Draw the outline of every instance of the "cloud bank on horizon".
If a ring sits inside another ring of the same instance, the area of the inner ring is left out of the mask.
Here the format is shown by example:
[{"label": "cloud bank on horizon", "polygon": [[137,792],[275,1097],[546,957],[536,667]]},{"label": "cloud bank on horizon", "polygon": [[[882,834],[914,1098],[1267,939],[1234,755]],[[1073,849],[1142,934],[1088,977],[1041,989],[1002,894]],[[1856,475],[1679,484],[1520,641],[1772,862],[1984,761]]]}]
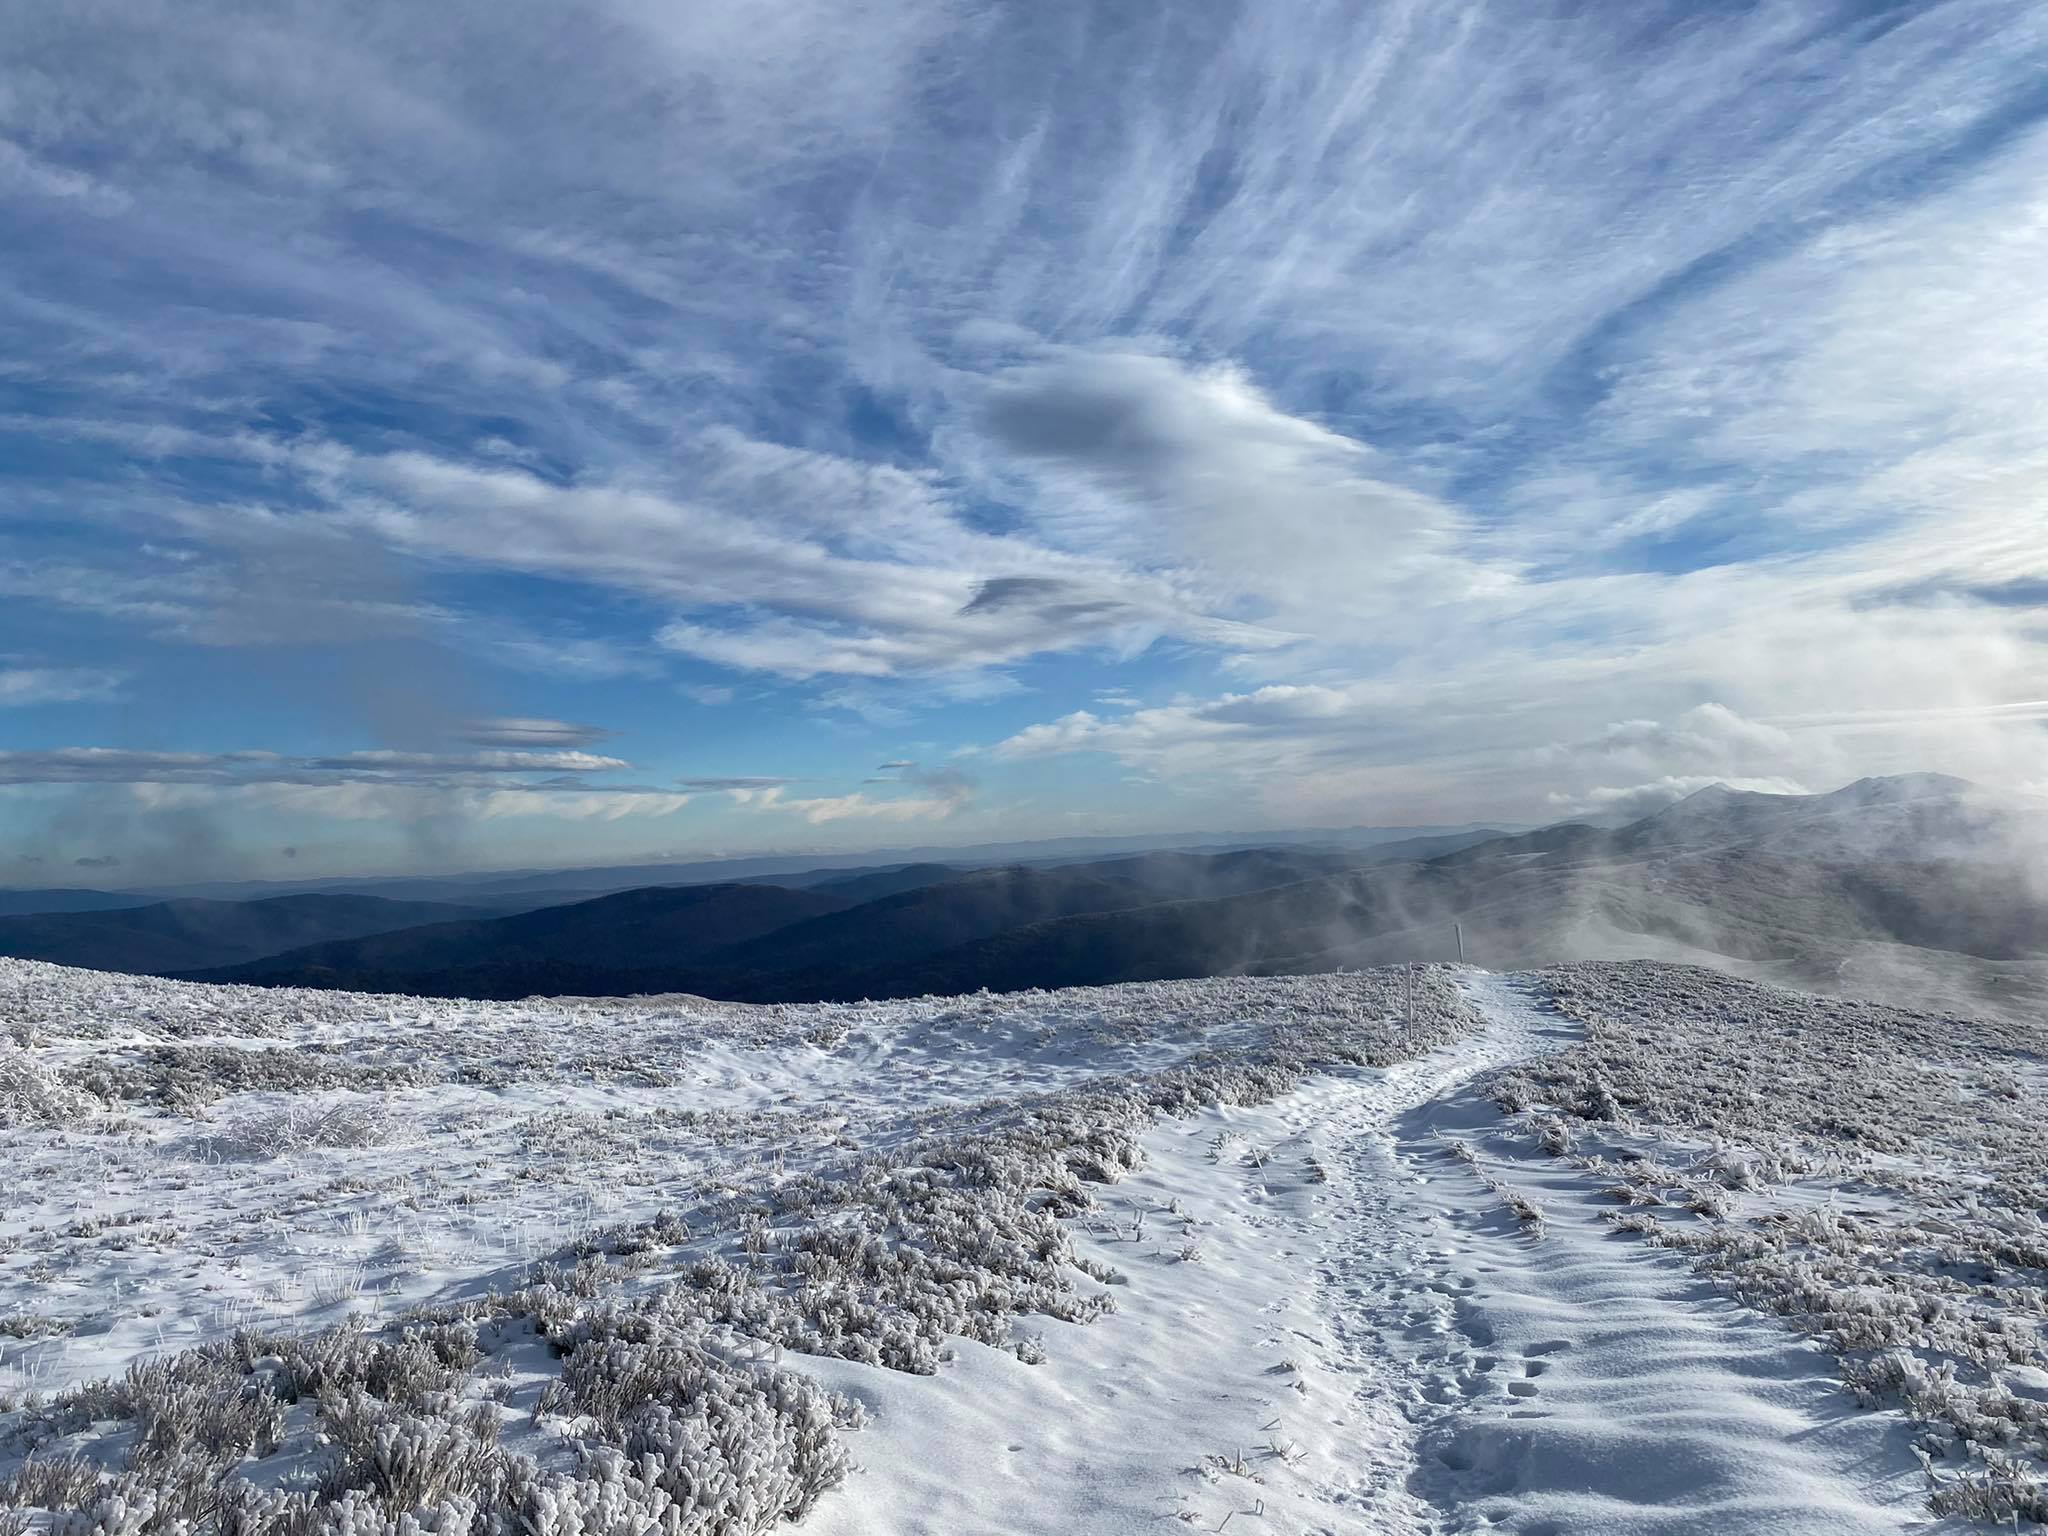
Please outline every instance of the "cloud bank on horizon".
[{"label": "cloud bank on horizon", "polygon": [[14,9],[0,94],[0,819],[15,884],[111,868],[167,874],[609,858],[628,854],[1216,827],[1522,820],[1651,805],[1714,779],[1786,790],[1917,768],[2048,790],[2048,349],[2048,14],[2022,0],[1911,3],[983,5],[966,2],[317,4],[79,3]]}]

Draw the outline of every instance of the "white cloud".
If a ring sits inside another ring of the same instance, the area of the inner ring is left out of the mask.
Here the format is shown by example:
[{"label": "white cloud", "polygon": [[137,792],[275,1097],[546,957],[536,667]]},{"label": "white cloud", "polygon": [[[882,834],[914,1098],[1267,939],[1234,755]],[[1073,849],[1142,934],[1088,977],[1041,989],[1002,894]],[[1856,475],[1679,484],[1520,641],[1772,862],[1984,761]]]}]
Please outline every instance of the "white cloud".
[{"label": "white cloud", "polygon": [[441,754],[372,749],[312,760],[312,768],[379,773],[488,773],[525,772],[585,773],[623,770],[632,766],[624,760],[577,750],[489,750],[455,754]]},{"label": "white cloud", "polygon": [[1389,596],[1398,591],[1410,605],[1454,595],[1493,580],[1470,568],[1454,549],[1460,520],[1450,506],[1390,479],[1391,467],[1363,443],[1279,408],[1236,366],[1191,367],[1160,352],[1108,344],[1061,349],[998,375],[982,406],[982,429],[1016,476],[1030,483],[1040,523],[1052,537],[1086,547],[1111,547],[1132,564],[1164,563],[1197,575],[1213,592],[1251,600],[1283,630],[1311,626],[1324,639],[1333,623],[1352,633],[1385,626]]},{"label": "white cloud", "polygon": [[1801,754],[1800,743],[1790,734],[1774,724],[1747,719],[1722,703],[1710,702],[1697,705],[1669,721],[1639,719],[1614,722],[1589,741],[1551,746],[1538,754],[1539,760],[1554,763],[1597,763],[1605,770],[1620,764],[1645,771],[1668,765],[1753,771],[1760,765],[1786,762]]},{"label": "white cloud", "polygon": [[87,668],[65,667],[0,667],[0,708],[62,702],[106,702],[116,699],[128,676],[125,672]]},{"label": "white cloud", "polygon": [[[367,532],[396,550],[442,563],[530,573],[652,597],[695,617],[670,621],[655,636],[662,647],[724,666],[800,678],[826,674],[872,678],[939,673],[965,681],[980,669],[1051,651],[1102,648],[1128,656],[1163,635],[1245,650],[1282,644],[1288,636],[1214,614],[1170,571],[1141,571],[1102,556],[1068,553],[1019,537],[974,531],[926,477],[765,444],[717,428],[695,441],[691,495],[613,483],[557,484],[522,468],[460,462],[416,452],[363,456],[329,443],[289,448],[281,457],[334,510],[332,525]],[[195,514],[212,537],[276,520],[239,512]]]},{"label": "white cloud", "polygon": [[582,820],[614,821],[630,817],[658,817],[672,814],[690,803],[692,796],[682,793],[587,791],[567,793],[541,792],[529,789],[492,790],[477,797],[473,813],[484,818],[515,816],[543,816]]},{"label": "white cloud", "polygon": [[788,798],[780,790],[768,790],[745,796],[736,791],[735,796],[741,804],[757,810],[793,814],[813,826],[848,820],[894,822],[947,820],[960,810],[963,802],[950,796],[898,797],[871,797],[860,791],[834,797]]},{"label": "white cloud", "polygon": [[612,734],[602,728],[542,718],[522,717],[494,717],[470,722],[463,731],[465,739],[478,746],[491,747],[575,749],[588,746]]},{"label": "white cloud", "polygon": [[335,821],[405,825],[519,818],[555,818],[567,821],[612,821],[671,815],[691,803],[690,794],[645,790],[498,788],[432,782],[360,780],[330,783],[273,781],[219,782],[129,782],[125,790],[136,805],[148,811],[265,812]]},{"label": "white cloud", "polygon": [[1275,684],[1252,692],[1133,710],[1110,718],[1079,710],[1049,724],[1030,726],[995,747],[996,756],[1017,758],[1083,750],[1112,752],[1134,766],[1173,768],[1241,761],[1249,767],[1276,739],[1302,744],[1330,735],[1351,735],[1368,728],[1371,705],[1369,690]]},{"label": "white cloud", "polygon": [[890,777],[871,781],[906,785],[923,793],[894,796],[871,796],[860,790],[842,796],[791,798],[781,783],[762,787],[737,782],[728,787],[733,802],[753,810],[791,814],[814,826],[843,821],[944,821],[964,810],[972,802],[976,781],[956,768],[924,769],[915,762],[901,761],[882,765]]},{"label": "white cloud", "polygon": [[10,186],[35,196],[70,200],[103,215],[117,213],[129,205],[130,200],[125,193],[78,170],[40,160],[11,140],[0,139],[0,187]]},{"label": "white cloud", "polygon": [[499,786],[511,775],[546,775],[515,787],[541,793],[582,783],[589,776],[629,769],[625,760],[574,750],[494,750],[441,754],[372,749],[319,758],[295,757],[264,750],[216,753],[170,752],[88,747],[0,751],[0,784],[281,784],[322,787],[340,783],[426,787]]},{"label": "white cloud", "polygon": [[[2026,763],[2037,760],[2040,710],[2033,708],[1837,715],[1761,722],[1717,701],[1696,705],[1666,720],[1641,717],[1606,723],[1587,717],[1611,699],[1653,698],[1663,686],[1632,668],[1575,694],[1566,664],[1524,665],[1487,677],[1462,678],[1423,688],[1402,680],[1376,679],[1335,686],[1278,686],[1109,714],[1081,711],[1019,731],[993,748],[996,758],[1014,760],[1099,752],[1152,779],[1189,789],[1229,787],[1268,821],[1379,821],[1397,807],[1414,820],[1442,820],[1442,807],[1469,807],[1474,815],[1536,822],[1568,810],[1601,812],[1612,798],[1643,805],[1716,782],[1789,793],[1801,784],[1827,788],[1864,773],[1904,772],[1931,767],[1996,784],[2023,783]],[[1573,740],[1531,743],[1531,738],[1574,722],[1582,728]]]}]

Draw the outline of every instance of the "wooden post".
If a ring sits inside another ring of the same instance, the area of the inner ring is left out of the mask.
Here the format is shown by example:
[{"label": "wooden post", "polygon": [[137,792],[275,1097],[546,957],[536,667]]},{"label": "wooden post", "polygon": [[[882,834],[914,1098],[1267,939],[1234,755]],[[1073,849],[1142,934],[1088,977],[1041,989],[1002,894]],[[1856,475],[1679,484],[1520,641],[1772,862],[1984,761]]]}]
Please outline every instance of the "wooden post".
[{"label": "wooden post", "polygon": [[1456,932],[1458,958],[1461,964],[1465,961],[1466,955],[1461,922],[1454,924]]}]

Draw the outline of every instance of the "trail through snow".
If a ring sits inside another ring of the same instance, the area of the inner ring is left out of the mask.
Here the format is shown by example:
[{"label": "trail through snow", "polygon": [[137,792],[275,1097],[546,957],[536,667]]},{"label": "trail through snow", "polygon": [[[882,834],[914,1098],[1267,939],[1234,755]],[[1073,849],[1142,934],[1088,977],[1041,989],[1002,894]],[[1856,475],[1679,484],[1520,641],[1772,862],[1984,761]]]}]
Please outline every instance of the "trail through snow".
[{"label": "trail through snow", "polygon": [[[1902,1419],[1855,1409],[1826,1356],[1783,1326],[1720,1297],[1673,1256],[1617,1233],[1600,1218],[1613,1207],[1579,1176],[1509,1135],[1481,1085],[1493,1069],[1564,1044],[1573,1032],[1529,978],[1472,972],[1462,981],[1487,1027],[1424,1059],[1326,1076],[1271,1106],[1213,1111],[1147,1136],[1148,1165],[1112,1195],[1123,1214],[1098,1227],[1083,1246],[1130,1275],[1120,1313],[1084,1328],[1047,1325],[1048,1363],[1034,1368],[972,1346],[938,1379],[897,1378],[825,1362],[831,1384],[864,1397],[874,1415],[857,1451],[865,1470],[811,1518],[825,1536],[881,1531],[1128,1532],[1159,1529],[1342,1533],[1781,1533],[1935,1531]],[[1508,1209],[1510,1192],[1543,1208],[1540,1234]]]},{"label": "trail through snow", "polygon": [[[1856,1409],[1826,1356],[1784,1327],[1713,1292],[1673,1256],[1616,1233],[1600,1217],[1612,1207],[1580,1177],[1527,1148],[1500,1151],[1500,1114],[1475,1088],[1488,1069],[1547,1049],[1570,1034],[1529,981],[1476,973],[1465,984],[1489,1025],[1469,1046],[1390,1070],[1373,1089],[1344,1097],[1329,1125],[1343,1156],[1330,1205],[1322,1271],[1329,1315],[1376,1424],[1390,1432],[1391,1445],[1369,1443],[1350,1492],[1371,1516],[1364,1529],[1526,1532],[1865,1532],[1933,1529],[1902,1422]],[[1494,1184],[1542,1210],[1541,1233],[1509,1211]],[[1454,1142],[1477,1150],[1476,1165],[1453,1152]]]},{"label": "trail through snow", "polygon": [[[1489,1071],[1547,1050],[1570,1034],[1517,984],[1476,972],[1463,983],[1468,995],[1489,1024],[1449,1051],[1304,1091],[1336,1172],[1316,1212],[1322,1308],[1340,1347],[1341,1368],[1352,1374],[1366,1427],[1354,1463],[1333,1468],[1331,1499],[1367,1518],[1365,1529],[1432,1530],[1433,1507],[1413,1489],[1419,1428],[1448,1421],[1489,1383],[1500,1362],[1475,1337],[1477,1295],[1485,1282],[1449,1225],[1459,1201],[1448,1187],[1431,1195],[1432,1176],[1417,1169],[1451,1160],[1443,1143],[1404,1135],[1405,1118],[1419,1108],[1444,1101]],[[1505,1242],[1523,1239],[1518,1224],[1499,1207],[1491,1219]]]}]

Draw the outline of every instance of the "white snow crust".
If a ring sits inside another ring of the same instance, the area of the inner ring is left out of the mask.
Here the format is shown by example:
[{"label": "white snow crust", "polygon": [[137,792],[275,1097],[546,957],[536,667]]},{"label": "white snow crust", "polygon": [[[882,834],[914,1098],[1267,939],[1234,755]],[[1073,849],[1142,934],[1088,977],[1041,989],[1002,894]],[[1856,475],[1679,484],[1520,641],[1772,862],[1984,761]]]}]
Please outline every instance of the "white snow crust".
[{"label": "white snow crust", "polygon": [[[1850,1532],[1968,1530],[1972,1513],[2028,1520],[2026,1416],[2002,1443],[1942,1420],[1824,1324],[1750,1292],[1723,1250],[1644,1231],[1618,1193],[1672,1172],[1655,1209],[1684,1233],[1766,1224],[1828,1197],[1757,1135],[1706,1136],[1667,1103],[1600,1118],[1585,1011],[1559,1011],[1557,978],[1438,968],[850,1005],[755,1008],[681,997],[488,1004],[170,983],[0,960],[0,1502],[0,1530],[619,1533],[769,1530],[790,1518],[828,1536],[892,1532]],[[2037,1342],[2016,1332],[2004,1357],[1962,1365],[2048,1413]],[[2039,1103],[2040,1057],[2013,1037],[1984,1079],[2004,1107]],[[1713,1010],[1727,981],[1677,967],[1586,967],[1587,975],[1635,970]],[[241,1416],[182,1425],[186,1390]],[[1969,1478],[2012,1496],[1928,1501]],[[1908,1144],[1884,1153],[1923,1181],[1930,1169]],[[2013,1295],[2048,1278],[2018,1255]],[[213,1502],[153,1488],[235,1488]],[[1833,1001],[1803,999],[1824,1032]]]}]

